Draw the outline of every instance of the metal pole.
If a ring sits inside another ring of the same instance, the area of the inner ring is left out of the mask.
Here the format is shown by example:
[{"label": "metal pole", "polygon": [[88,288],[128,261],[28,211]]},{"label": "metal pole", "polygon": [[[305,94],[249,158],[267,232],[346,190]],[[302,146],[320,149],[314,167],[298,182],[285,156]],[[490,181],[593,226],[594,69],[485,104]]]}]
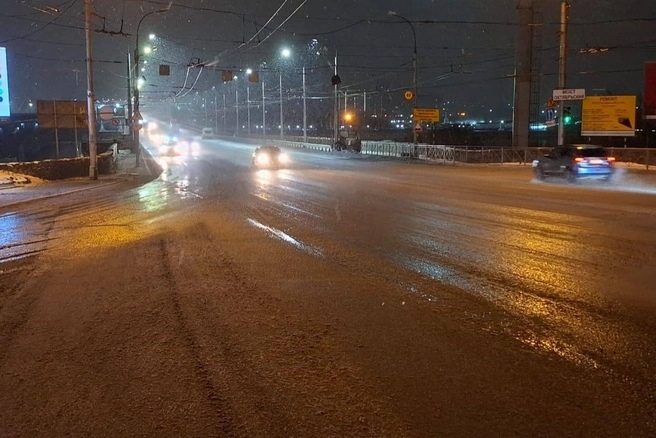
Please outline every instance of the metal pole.
[{"label": "metal pole", "polygon": [[84,4],[85,10],[85,28],[86,50],[87,84],[87,102],[89,138],[89,153],[90,157],[89,172],[89,178],[95,180],[98,178],[97,171],[97,154],[96,131],[96,120],[95,101],[93,75],[92,44],[92,31],[91,27],[92,15],[92,7],[91,0],[85,0]]},{"label": "metal pole", "polygon": [[[338,141],[338,137],[339,113],[338,84],[334,84],[334,113],[333,136],[333,147],[336,147]],[[334,75],[338,77],[338,61],[337,50],[335,54],[334,71]]]},{"label": "metal pole", "polygon": [[[414,44],[413,59],[413,92],[414,96],[413,101],[413,107],[416,108],[417,106],[417,81],[418,67],[417,44],[417,40],[415,31],[414,26],[409,22],[413,31]],[[418,144],[418,135],[417,131],[413,129],[414,144]]]},{"label": "metal pole", "polygon": [[[569,4],[567,0],[563,0],[561,4],[561,13],[560,30],[559,34],[560,38],[559,57],[559,80],[558,87],[562,89],[566,88],[566,77],[567,55],[567,47],[568,13]],[[565,101],[559,101],[559,108],[558,139],[558,145],[565,145],[565,140],[564,111],[565,105]]]},{"label": "metal pole", "polygon": [[235,106],[236,114],[236,127],[235,134],[237,134],[238,133],[240,129],[239,122],[239,107],[238,92],[238,88],[235,89],[236,102]]},{"label": "metal pole", "polygon": [[284,122],[283,111],[282,90],[282,73],[280,70],[279,75],[279,88],[280,110],[280,138],[283,139],[284,137]]},{"label": "metal pole", "polygon": [[250,138],[251,132],[251,123],[250,102],[250,87],[248,83],[247,84],[247,124],[248,122],[247,129],[248,135]]},{"label": "metal pole", "polygon": [[[126,119],[126,123],[131,132],[132,122],[132,89],[131,91],[132,83],[132,74],[131,57],[131,53],[128,45],[127,56],[127,111],[128,113]],[[132,132],[132,136],[134,140],[134,135]]]},{"label": "metal pole", "polygon": [[209,124],[209,118],[207,104],[207,99],[208,98],[204,97],[204,104],[203,104],[205,112],[205,126],[206,128]]},{"label": "metal pole", "polygon": [[262,123],[263,139],[267,138],[266,137],[266,119],[265,98],[265,84],[263,80],[262,83]]},{"label": "metal pole", "polygon": [[225,135],[227,132],[227,108],[226,99],[226,95],[224,92],[223,97],[223,134]]},{"label": "metal pole", "polygon": [[59,159],[59,141],[58,130],[57,109],[57,105],[55,100],[53,99],[52,104],[53,102],[53,116],[55,129],[55,133],[56,159]]},{"label": "metal pole", "polygon": [[365,89],[363,96],[363,112],[365,116],[367,112],[367,93]]},{"label": "metal pole", "polygon": [[214,117],[214,134],[217,135],[218,133],[218,115],[217,96],[215,92],[214,99],[214,110],[215,114]]},{"label": "metal pole", "polygon": [[307,118],[306,85],[306,70],[304,65],[302,70],[303,74],[303,142],[307,142]]},{"label": "metal pole", "polygon": [[136,41],[136,47],[134,52],[133,75],[134,99],[134,112],[132,116],[132,125],[133,135],[136,151],[135,150],[136,158],[136,167],[140,167],[141,150],[140,139],[139,120],[135,116],[139,113],[140,107],[140,95],[138,75],[139,71],[140,57],[138,49],[139,43],[139,38],[137,32]]}]

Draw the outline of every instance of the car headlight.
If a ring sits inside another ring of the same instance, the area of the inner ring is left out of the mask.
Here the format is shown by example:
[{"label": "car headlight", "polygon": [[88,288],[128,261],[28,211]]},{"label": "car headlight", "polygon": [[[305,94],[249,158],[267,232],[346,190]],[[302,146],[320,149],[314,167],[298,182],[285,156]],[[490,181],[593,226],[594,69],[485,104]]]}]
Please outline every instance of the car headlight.
[{"label": "car headlight", "polygon": [[280,153],[278,157],[278,161],[281,163],[287,163],[289,162],[289,158],[287,154],[283,153]]},{"label": "car headlight", "polygon": [[257,163],[263,165],[268,164],[270,161],[270,159],[268,155],[266,154],[261,154],[257,156]]}]

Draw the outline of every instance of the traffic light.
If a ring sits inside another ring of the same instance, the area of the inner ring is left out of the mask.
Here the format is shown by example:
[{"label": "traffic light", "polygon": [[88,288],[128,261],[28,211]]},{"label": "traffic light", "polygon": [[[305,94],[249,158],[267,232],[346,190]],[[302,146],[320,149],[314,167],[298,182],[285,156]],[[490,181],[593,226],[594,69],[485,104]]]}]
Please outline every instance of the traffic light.
[{"label": "traffic light", "polygon": [[569,125],[572,123],[571,108],[572,107],[564,107],[563,114],[563,121],[565,125]]}]

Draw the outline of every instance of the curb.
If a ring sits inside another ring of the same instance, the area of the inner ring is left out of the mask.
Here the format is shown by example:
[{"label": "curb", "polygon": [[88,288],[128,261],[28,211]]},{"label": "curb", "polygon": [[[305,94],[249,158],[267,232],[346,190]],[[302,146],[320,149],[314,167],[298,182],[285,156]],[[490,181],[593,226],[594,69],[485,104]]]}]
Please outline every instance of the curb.
[{"label": "curb", "polygon": [[0,211],[10,207],[32,203],[57,197],[65,196],[70,194],[74,194],[103,187],[114,185],[126,181],[124,180],[118,180],[116,181],[111,181],[97,185],[78,189],[75,189],[61,193],[52,194],[28,199],[20,201],[13,202],[8,204],[0,205]]}]

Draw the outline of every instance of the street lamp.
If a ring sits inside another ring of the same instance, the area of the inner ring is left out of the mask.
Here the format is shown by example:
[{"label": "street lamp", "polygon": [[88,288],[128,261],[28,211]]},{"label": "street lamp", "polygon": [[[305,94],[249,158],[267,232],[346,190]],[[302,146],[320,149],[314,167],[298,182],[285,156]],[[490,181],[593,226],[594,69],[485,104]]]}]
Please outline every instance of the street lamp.
[{"label": "street lamp", "polygon": [[[155,14],[168,12],[171,9],[172,1],[167,7],[147,13],[142,17],[138,23],[136,34],[136,42],[134,54],[134,72],[133,77],[136,77],[140,69],[140,56],[139,49],[140,45],[139,36],[141,24],[148,16]],[[134,112],[131,117],[131,125],[134,130],[135,124],[134,115],[139,115],[140,105],[140,88],[138,83],[134,83]],[[136,167],[140,166],[141,151],[140,146],[139,131],[138,129],[133,132],[135,132],[134,136],[136,151]],[[148,39],[152,40],[155,38],[155,34],[150,34]],[[149,47],[147,48],[151,50],[148,53],[153,49]],[[145,49],[143,53],[147,54]]]},{"label": "street lamp", "polygon": [[[407,23],[412,29],[414,42],[413,49],[413,107],[417,107],[417,71],[418,67],[417,54],[417,41],[415,28],[413,24],[406,18],[400,15],[393,11],[388,11],[388,15],[394,17],[398,18],[403,21]],[[414,143],[417,144],[418,142],[417,132],[413,130]]]},{"label": "street lamp", "polygon": [[[280,138],[283,139],[284,135],[284,126],[283,107],[282,84],[282,70],[280,67],[279,72],[279,89],[280,111]],[[287,48],[281,49],[281,56],[284,58],[290,58],[291,54],[291,50]]]},{"label": "street lamp", "polygon": [[249,76],[253,73],[252,69],[248,68],[246,71],[247,77],[246,83],[247,99],[247,133],[250,138],[251,132],[251,119],[250,96],[250,83],[251,77]]}]

